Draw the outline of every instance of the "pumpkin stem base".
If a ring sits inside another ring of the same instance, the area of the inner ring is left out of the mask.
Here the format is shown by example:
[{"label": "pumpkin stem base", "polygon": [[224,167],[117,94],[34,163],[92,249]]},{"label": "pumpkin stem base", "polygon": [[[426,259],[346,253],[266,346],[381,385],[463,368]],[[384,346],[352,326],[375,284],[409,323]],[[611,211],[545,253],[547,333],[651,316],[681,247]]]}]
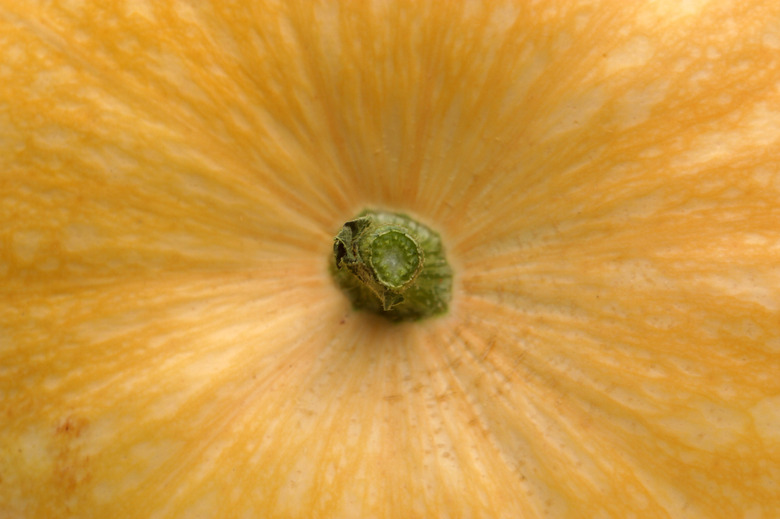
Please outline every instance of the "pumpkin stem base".
[{"label": "pumpkin stem base", "polygon": [[412,321],[443,314],[448,310],[452,289],[452,271],[446,259],[440,236],[434,231],[405,214],[371,210],[365,210],[353,219],[345,223],[334,239],[331,269],[334,279],[356,309],[374,312],[392,321]]}]

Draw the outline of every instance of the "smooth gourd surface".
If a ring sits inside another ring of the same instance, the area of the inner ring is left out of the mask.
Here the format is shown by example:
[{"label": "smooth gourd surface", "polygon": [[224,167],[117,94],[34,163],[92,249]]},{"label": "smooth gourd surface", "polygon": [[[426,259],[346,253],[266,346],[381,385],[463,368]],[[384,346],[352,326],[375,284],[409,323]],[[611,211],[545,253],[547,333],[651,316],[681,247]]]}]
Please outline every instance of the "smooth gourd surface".
[{"label": "smooth gourd surface", "polygon": [[[774,0],[602,1],[348,1],[0,0],[0,516],[14,518],[89,517],[197,518],[206,517],[777,518],[780,514],[780,4]],[[453,308],[444,318],[396,326],[352,310],[327,273],[333,237],[343,223],[368,206],[408,212],[441,233],[456,272]]]}]

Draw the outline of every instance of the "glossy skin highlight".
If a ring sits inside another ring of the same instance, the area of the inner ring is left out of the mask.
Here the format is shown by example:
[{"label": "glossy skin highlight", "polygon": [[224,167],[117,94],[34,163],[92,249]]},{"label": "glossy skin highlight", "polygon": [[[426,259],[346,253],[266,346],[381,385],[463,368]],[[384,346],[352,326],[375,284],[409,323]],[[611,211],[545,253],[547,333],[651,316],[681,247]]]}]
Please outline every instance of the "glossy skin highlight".
[{"label": "glossy skin highlight", "polygon": [[[775,0],[719,1],[224,1],[0,0],[0,463],[0,514],[12,517],[309,517],[664,518],[780,517],[780,132],[780,4]],[[452,308],[445,318],[395,326],[352,309],[327,272],[334,231],[366,206],[416,214],[443,236],[455,274]]]}]

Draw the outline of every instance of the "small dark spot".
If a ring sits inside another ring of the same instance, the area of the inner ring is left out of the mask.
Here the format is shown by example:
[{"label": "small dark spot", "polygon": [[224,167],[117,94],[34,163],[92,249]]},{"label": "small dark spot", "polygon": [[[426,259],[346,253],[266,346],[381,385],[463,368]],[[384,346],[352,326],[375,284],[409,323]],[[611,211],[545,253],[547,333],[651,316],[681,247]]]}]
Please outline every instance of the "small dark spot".
[{"label": "small dark spot", "polygon": [[89,423],[86,419],[68,416],[56,427],[56,434],[71,437],[78,437],[83,433]]}]

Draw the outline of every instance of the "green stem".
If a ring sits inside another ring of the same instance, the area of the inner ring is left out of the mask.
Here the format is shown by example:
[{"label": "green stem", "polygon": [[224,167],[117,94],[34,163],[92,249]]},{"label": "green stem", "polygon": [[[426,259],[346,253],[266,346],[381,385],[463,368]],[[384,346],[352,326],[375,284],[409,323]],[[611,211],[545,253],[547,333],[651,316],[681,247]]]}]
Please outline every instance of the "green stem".
[{"label": "green stem", "polygon": [[452,282],[452,271],[446,259],[439,235],[408,216],[395,213],[366,210],[353,220],[346,222],[334,240],[333,274],[337,283],[351,300],[355,308],[373,311],[394,321],[415,320],[446,313],[451,296]]}]

